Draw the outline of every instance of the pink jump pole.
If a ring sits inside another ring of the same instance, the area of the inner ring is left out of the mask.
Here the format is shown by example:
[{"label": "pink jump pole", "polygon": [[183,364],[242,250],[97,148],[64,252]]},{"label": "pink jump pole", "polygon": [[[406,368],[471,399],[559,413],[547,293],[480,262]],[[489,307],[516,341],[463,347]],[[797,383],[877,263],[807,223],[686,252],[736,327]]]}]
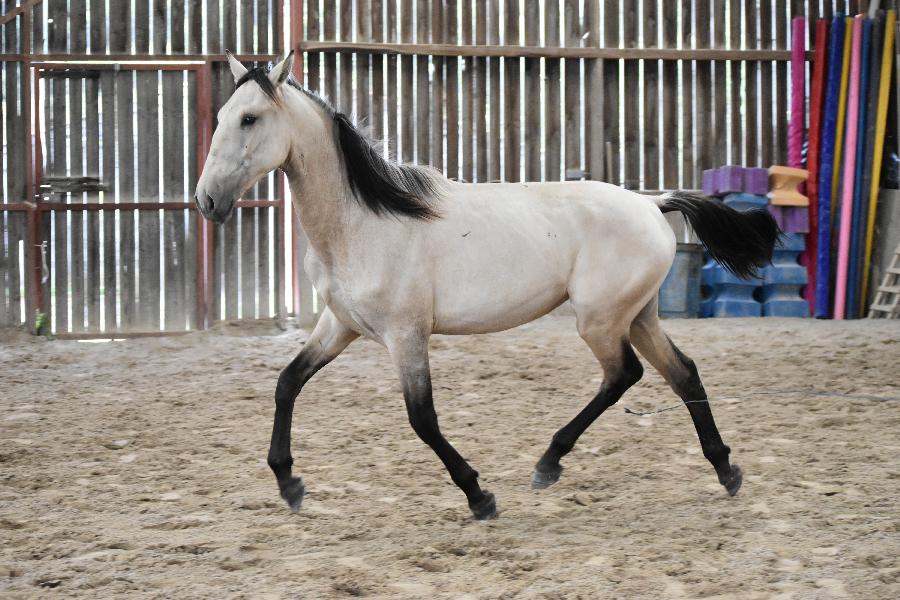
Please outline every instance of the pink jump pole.
[{"label": "pink jump pole", "polygon": [[[849,254],[853,205],[856,152],[848,151],[845,155],[841,202],[840,226],[834,309],[834,319],[843,320],[845,316]],[[856,148],[858,132],[858,115],[859,109],[861,42],[864,14],[854,18],[851,56],[850,87],[849,91],[846,127],[846,149]]]},{"label": "pink jump pole", "polygon": [[805,53],[805,31],[806,23],[804,17],[799,16],[792,19],[792,36],[791,41],[792,47],[791,70],[792,77],[791,98],[791,119],[789,127],[788,144],[788,158],[789,166],[797,168],[803,168],[803,160],[802,151],[804,138],[806,93],[805,88],[805,70],[806,66]]}]

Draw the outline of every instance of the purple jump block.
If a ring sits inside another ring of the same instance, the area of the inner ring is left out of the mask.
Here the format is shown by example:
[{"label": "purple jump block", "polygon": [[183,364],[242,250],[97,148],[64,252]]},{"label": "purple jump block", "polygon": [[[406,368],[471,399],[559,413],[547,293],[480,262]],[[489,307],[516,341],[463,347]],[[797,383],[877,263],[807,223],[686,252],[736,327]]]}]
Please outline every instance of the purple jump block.
[{"label": "purple jump block", "polygon": [[759,168],[747,168],[730,165],[714,169],[704,170],[703,175],[703,190],[706,195],[715,196],[720,196],[732,193],[746,193],[764,195],[769,191],[769,175],[767,169]]},{"label": "purple jump block", "polygon": [[772,214],[781,230],[786,233],[809,233],[810,229],[808,207],[802,207],[780,206],[769,205],[768,210]]}]

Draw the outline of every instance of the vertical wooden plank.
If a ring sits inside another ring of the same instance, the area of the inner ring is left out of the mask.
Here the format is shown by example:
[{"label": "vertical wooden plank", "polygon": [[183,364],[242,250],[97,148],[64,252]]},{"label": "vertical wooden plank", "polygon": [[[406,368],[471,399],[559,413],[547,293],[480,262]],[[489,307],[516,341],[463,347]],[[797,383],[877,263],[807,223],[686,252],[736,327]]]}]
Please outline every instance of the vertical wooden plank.
[{"label": "vertical wooden plank", "polygon": [[[81,332],[85,330],[84,320],[85,300],[85,264],[84,225],[85,215],[83,211],[73,211],[69,217],[70,225],[69,235],[71,258],[69,270],[71,295],[70,300],[70,323],[72,332]],[[85,175],[82,154],[85,140],[83,122],[82,78],[70,78],[68,82],[67,107],[69,112],[68,135],[69,140],[68,157],[69,172],[73,176]],[[81,193],[68,194],[68,202],[82,205],[85,201],[85,194]]]},{"label": "vertical wooden plank", "polygon": [[160,54],[168,52],[167,47],[168,36],[166,19],[167,15],[167,8],[166,6],[167,0],[153,0],[153,7],[151,16],[153,25],[152,44],[152,52],[155,54]]},{"label": "vertical wooden plank", "polygon": [[[625,163],[625,178],[622,185],[629,189],[639,189],[641,177],[641,151],[640,128],[638,107],[640,100],[639,78],[640,64],[638,60],[625,60],[625,66],[624,85],[625,89],[624,124],[624,145],[623,152]],[[624,11],[624,23],[623,40],[626,48],[636,47],[639,39],[639,20],[637,3],[628,3]]]},{"label": "vertical wooden plank", "polygon": [[[501,139],[503,134],[500,128],[501,121],[500,114],[501,110],[500,81],[500,58],[491,58],[489,62],[490,124],[489,181],[501,181],[502,177],[501,166]],[[499,0],[486,0],[488,4],[488,44],[495,45],[500,44],[500,21]]]},{"label": "vertical wooden plank", "polygon": [[134,37],[132,41],[133,45],[133,52],[140,54],[145,54],[150,52],[150,17],[149,2],[137,0],[134,5]]},{"label": "vertical wooden plank", "polygon": [[[349,52],[344,52],[339,55],[340,96],[338,105],[342,111],[349,115],[355,113],[353,92],[354,74],[353,63],[354,55]],[[340,26],[339,39],[345,41],[352,41],[352,29],[353,25],[352,10],[352,0],[341,0],[340,9]]]},{"label": "vertical wooden plank", "polygon": [[[337,62],[337,54],[330,52],[323,55],[322,75],[323,77],[323,91],[328,98],[338,106],[338,101],[336,81],[338,77]],[[336,15],[334,10],[325,10],[322,16],[323,24],[323,35],[325,40],[338,40]]]},{"label": "vertical wooden plank", "polygon": [[[414,61],[412,56],[401,56],[399,63],[400,88],[401,124],[401,154],[403,162],[413,162],[415,158],[415,137],[414,122],[416,117],[414,102]],[[413,7],[412,0],[402,0],[400,9],[400,34],[402,42],[413,42]]]},{"label": "vertical wooden plank", "polygon": [[220,16],[220,3],[215,1],[206,0],[205,6],[207,16],[205,24],[206,40],[206,52],[210,54],[220,54],[226,50],[232,50],[235,48],[223,48],[220,25],[219,26]]},{"label": "vertical wooden plank", "polygon": [[[643,120],[644,136],[643,142],[644,150],[644,165],[642,181],[642,188],[651,190],[660,189],[659,168],[660,149],[659,141],[659,61],[653,60],[643,60],[642,65],[644,80],[644,116]],[[658,48],[658,36],[659,30],[656,0],[644,0],[642,17],[643,29],[643,46],[649,48]]]},{"label": "vertical wooden plank", "polygon": [[[714,62],[714,93],[713,108],[714,122],[713,127],[714,143],[713,158],[720,163],[726,163],[728,154],[728,125],[726,121],[728,101],[726,83],[727,62],[719,60]],[[725,11],[726,3],[721,0],[713,1],[714,48],[721,49],[726,47],[726,15]]]},{"label": "vertical wooden plank", "polygon": [[[120,71],[116,74],[116,116],[118,167],[117,201],[124,203],[135,201],[135,151],[133,118],[135,109],[134,97],[135,71]],[[119,219],[119,241],[120,330],[135,329],[139,321],[137,310],[135,256],[135,242],[136,238],[135,225],[137,210],[118,211]]]},{"label": "vertical wooden plank", "polygon": [[[605,111],[603,90],[604,62],[599,59],[587,59],[585,63],[585,96],[586,100],[585,113],[585,165],[588,179],[599,180],[605,180],[604,167],[605,156],[604,152],[605,136],[603,115]],[[595,1],[585,3],[584,25],[587,32],[587,45],[593,47],[600,47],[602,41],[600,28],[601,22],[600,2]]]},{"label": "vertical wooden plank", "polygon": [[238,255],[240,266],[239,276],[240,296],[239,318],[246,319],[254,319],[256,314],[256,278],[257,250],[255,234],[256,216],[254,208],[238,208],[232,220],[238,221],[238,233],[240,237],[240,249]]},{"label": "vertical wooden plank", "polygon": [[255,15],[256,0],[227,0],[236,4],[240,3],[240,10],[237,12],[240,19],[240,42],[239,46],[242,53],[252,54],[256,52],[254,40],[256,30]]},{"label": "vertical wooden plank", "polygon": [[[605,143],[611,150],[611,156],[606,155],[606,164],[612,165],[612,173],[604,168],[605,180],[611,183],[618,183],[621,164],[623,158],[620,143],[620,109],[619,94],[621,82],[620,77],[620,61],[614,60],[603,60],[603,127],[605,134]],[[608,48],[614,48],[619,46],[620,35],[618,17],[618,0],[604,0],[604,10],[603,45]]]},{"label": "vertical wooden plank", "polygon": [[[307,65],[306,84],[309,89],[318,92],[320,89],[320,79],[321,75],[320,68],[322,57],[321,53],[312,52],[306,54],[307,58]],[[320,17],[318,7],[318,2],[305,2],[307,13],[305,21],[306,33],[306,39],[315,41],[320,40]]]},{"label": "vertical wooden plank", "polygon": [[[743,61],[731,60],[728,66],[730,73],[729,106],[730,129],[729,138],[730,146],[729,153],[732,163],[747,166],[744,130],[743,124],[745,115],[746,81],[741,70],[744,65]],[[742,0],[730,0],[729,11],[728,45],[730,49],[740,49],[741,45],[742,17]]]},{"label": "vertical wooden plank", "polygon": [[[116,95],[116,72],[104,70],[101,74],[100,84],[102,100],[101,105],[102,157],[101,176],[108,189],[103,195],[103,203],[112,203],[116,201]],[[104,329],[110,331],[118,328],[116,311],[118,290],[116,253],[117,247],[116,224],[118,211],[104,211],[102,228],[103,244],[103,297]]]},{"label": "vertical wooden plank", "polygon": [[237,36],[238,31],[237,22],[237,0],[226,0],[221,8],[222,18],[222,51],[234,49],[238,49]]},{"label": "vertical wooden plank", "polygon": [[[186,201],[184,163],[184,121],[183,98],[185,83],[184,73],[180,71],[163,71],[162,76],[162,97],[165,122],[163,133],[163,201]],[[165,210],[163,216],[165,297],[164,318],[164,328],[168,330],[184,330],[187,325],[187,310],[190,304],[185,296],[185,280],[187,275],[185,245],[185,210]]]},{"label": "vertical wooden plank", "polygon": [[[473,111],[474,147],[476,158],[473,180],[480,182],[488,181],[489,162],[488,141],[488,117],[489,109],[487,99],[487,77],[488,63],[486,57],[475,57],[472,61],[474,87],[473,92]],[[474,38],[476,44],[483,45],[487,43],[487,31],[489,15],[487,9],[487,2],[476,2],[474,22],[475,32]]]},{"label": "vertical wooden plank", "polygon": [[[186,230],[183,267],[185,274],[185,312],[187,320],[186,327],[191,328],[199,328],[199,323],[197,311],[198,305],[197,299],[199,293],[196,275],[198,271],[197,258],[198,228],[197,219],[202,218],[196,210],[186,210]],[[184,125],[188,134],[184,150],[186,159],[187,171],[187,193],[189,197],[196,188],[198,177],[198,142],[197,85],[198,71],[188,71],[187,76],[187,86],[185,92],[187,96],[187,110],[185,114]]]},{"label": "vertical wooden plank", "polygon": [[[564,101],[565,115],[565,172],[581,170],[581,132],[582,134],[580,103],[581,86],[580,59],[564,59],[565,85],[565,97]],[[575,0],[566,0],[564,7],[565,17],[564,21],[565,43],[566,47],[576,47],[580,45],[581,29],[580,25],[579,2]]]},{"label": "vertical wooden plank", "polygon": [[[137,113],[138,165],[138,200],[142,202],[156,202],[160,201],[159,176],[159,131],[158,116],[159,73],[155,71],[138,71],[137,76]],[[145,330],[158,330],[160,313],[160,216],[157,210],[140,210],[138,217],[139,228],[138,237],[138,312],[140,316],[140,327]]]},{"label": "vertical wooden plank", "polygon": [[[689,91],[678,95],[678,61],[667,60],[662,62],[662,81],[661,85],[662,107],[662,173],[661,188],[668,190],[676,189],[679,185],[679,134],[686,140],[684,144],[690,144],[689,131],[685,137],[682,124],[679,120],[678,102],[681,97],[690,96]],[[663,5],[662,24],[663,47],[670,48],[677,47],[678,32],[677,13],[677,5],[669,3]]]},{"label": "vertical wooden plank", "polygon": [[[87,329],[93,331],[101,331],[100,308],[101,304],[100,255],[100,222],[101,216],[99,211],[87,211],[84,216],[85,226],[85,247],[86,261],[85,294]],[[100,107],[99,100],[100,82],[99,73],[94,73],[94,76],[84,79],[84,105],[85,127],[84,135],[85,155],[84,173],[89,176],[100,176]],[[99,203],[99,192],[85,194],[87,203]]]},{"label": "vertical wooden plank", "polygon": [[[363,119],[371,125],[372,119],[372,111],[371,107],[372,93],[370,87],[370,53],[356,53],[355,58],[356,96],[356,113],[359,119]],[[369,0],[356,0],[356,40],[360,42],[369,42],[372,38],[372,26],[373,8]]]},{"label": "vertical wooden plank", "polygon": [[204,54],[204,34],[203,11],[203,6],[202,2],[188,2],[185,9],[187,13],[186,18],[187,24],[186,35],[188,39],[185,45],[187,52],[191,54]]},{"label": "vertical wooden plank", "polygon": [[[101,54],[106,52],[107,37],[106,20],[106,4],[105,0],[90,0],[91,18],[91,22],[89,28],[89,37],[91,52],[93,54]],[[110,23],[115,23],[111,20]]]},{"label": "vertical wooden plank", "polygon": [[[399,159],[399,153],[401,140],[400,136],[398,118],[399,111],[398,92],[398,83],[399,59],[397,55],[390,54],[386,58],[386,87],[387,91],[386,110],[386,136],[391,142],[388,148],[389,157],[395,160]],[[386,40],[394,42],[399,40],[397,23],[399,0],[386,0]]]},{"label": "vertical wooden plank", "polygon": [[[431,56],[432,69],[429,134],[430,156],[430,164],[440,171],[444,171],[444,102],[445,94],[444,81],[445,77],[444,70],[445,58],[438,56]],[[431,0],[431,22],[430,26],[432,43],[444,43],[444,3],[440,0]]]},{"label": "vertical wooden plank", "polygon": [[[380,54],[372,54],[371,59],[372,76],[371,74],[372,89],[370,121],[374,137],[380,140],[385,139],[384,111],[385,107],[384,98],[384,56]],[[373,42],[380,42],[384,40],[384,8],[382,0],[371,0],[371,8],[372,16],[371,25]]]},{"label": "vertical wooden plank", "polygon": [[[521,58],[504,58],[504,180],[509,181],[521,181],[521,155],[520,108]],[[519,8],[518,1],[505,4],[505,45],[520,45]]]},{"label": "vertical wooden plank", "polygon": [[[539,100],[541,96],[541,59],[535,58],[526,58],[524,62],[526,95],[527,101],[525,105],[525,128],[529,138],[524,146],[525,181],[538,181],[542,180],[541,165],[541,143],[538,134],[541,130],[541,104]],[[540,45],[540,4],[536,2],[526,2],[524,8],[525,34],[524,45],[535,47]]]},{"label": "vertical wooden plank", "polygon": [[[109,27],[109,51],[114,54],[121,54],[131,51],[130,29],[127,27]],[[131,23],[131,2],[109,2],[109,23]]]},{"label": "vertical wooden plank", "polygon": [[[454,179],[460,178],[459,161],[459,75],[460,60],[456,57],[448,57],[445,64],[446,78],[446,130],[447,140],[446,173],[449,178]],[[445,21],[447,30],[447,44],[457,44],[459,40],[458,27],[458,7],[457,0],[447,0],[446,7]]]},{"label": "vertical wooden plank", "polygon": [[[462,126],[461,130],[462,172],[462,180],[470,182],[474,180],[474,145],[473,90],[473,58],[465,57],[462,62],[462,73],[461,80],[462,94],[461,108]],[[463,44],[472,44],[472,39],[473,9],[472,0],[461,0],[461,40]]]},{"label": "vertical wooden plank", "polygon": [[[702,180],[702,171],[713,167],[714,150],[712,119],[712,61],[704,60],[697,60],[696,65],[696,93],[695,97],[696,115],[696,160],[694,166],[694,184],[699,184]],[[697,0],[696,5],[696,34],[697,48],[707,48],[711,47],[710,29],[709,25],[711,16],[709,0]]]},{"label": "vertical wooden plank", "polygon": [[[773,103],[774,93],[774,64],[771,60],[760,63],[760,90],[759,103],[761,111],[760,118],[761,122],[759,143],[761,166],[766,167],[775,164],[774,113],[776,108]],[[762,49],[772,49],[773,34],[772,29],[773,23],[771,3],[763,2],[760,6],[760,41]]]},{"label": "vertical wooden plank", "polygon": [[[557,181],[561,179],[561,117],[560,110],[561,100],[560,96],[561,80],[561,60],[549,58],[544,61],[545,67],[545,119],[544,128],[545,132],[544,179],[551,181]],[[560,46],[560,25],[559,4],[555,2],[545,2],[544,27],[545,44],[550,47]]]},{"label": "vertical wooden plank", "polygon": [[[415,57],[416,84],[416,159],[419,164],[430,164],[430,112],[431,104],[429,78],[429,59],[427,55],[421,54]],[[416,38],[419,43],[429,43],[430,4],[428,0],[417,0],[416,21]]]},{"label": "vertical wooden plank", "polygon": [[271,32],[280,32],[280,29],[272,29],[270,33],[270,18],[275,17],[275,14],[270,12],[269,0],[257,0],[256,11],[256,32],[257,36],[256,43],[256,52],[264,54],[268,53],[275,54],[277,50],[273,43]]},{"label": "vertical wooden plank", "polygon": [[[682,154],[680,188],[685,189],[695,189],[702,186],[694,179],[695,171],[694,163],[695,159],[693,130],[694,124],[693,114],[694,106],[694,71],[696,67],[696,61],[680,61],[681,87],[679,96],[682,104],[681,108],[680,127],[682,134],[682,140],[681,144]],[[694,17],[693,0],[681,0],[681,47],[685,49],[693,48]]]},{"label": "vertical wooden plank", "polygon": [[[760,166],[758,132],[758,120],[760,111],[757,100],[758,96],[758,76],[760,63],[756,61],[746,61],[746,84],[744,126],[747,166]],[[744,24],[747,46],[750,50],[760,48],[757,27],[757,7],[755,3],[746,3],[744,7]]]},{"label": "vertical wooden plank", "polygon": [[70,24],[68,52],[74,54],[83,54],[87,52],[87,37],[86,0],[68,0],[68,15]]}]

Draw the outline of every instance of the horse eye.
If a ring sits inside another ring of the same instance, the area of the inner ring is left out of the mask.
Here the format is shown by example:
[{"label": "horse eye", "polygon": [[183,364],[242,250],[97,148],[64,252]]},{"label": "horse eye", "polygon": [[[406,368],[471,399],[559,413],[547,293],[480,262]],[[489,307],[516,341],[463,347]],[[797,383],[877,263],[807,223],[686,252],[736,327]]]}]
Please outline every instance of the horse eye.
[{"label": "horse eye", "polygon": [[244,126],[250,126],[252,125],[256,122],[257,118],[255,115],[245,115],[242,119],[241,125]]}]

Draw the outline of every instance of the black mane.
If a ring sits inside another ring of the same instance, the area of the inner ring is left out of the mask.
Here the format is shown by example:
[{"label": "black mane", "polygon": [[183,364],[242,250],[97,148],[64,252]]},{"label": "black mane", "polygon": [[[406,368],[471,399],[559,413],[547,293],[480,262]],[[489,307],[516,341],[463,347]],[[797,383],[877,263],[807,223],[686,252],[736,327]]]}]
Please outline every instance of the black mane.
[{"label": "black mane", "polygon": [[[437,175],[428,169],[413,165],[399,164],[386,159],[376,148],[374,140],[358,129],[346,115],[336,110],[325,99],[288,78],[287,83],[314,101],[330,116],[334,124],[335,141],[340,153],[351,191],[360,202],[375,214],[403,215],[419,219],[430,220],[440,216],[431,203],[438,197],[439,183]],[[249,81],[255,81],[267,96],[277,102],[276,91],[268,76],[268,70],[262,67],[255,67],[248,70],[236,83],[236,88]]]}]

